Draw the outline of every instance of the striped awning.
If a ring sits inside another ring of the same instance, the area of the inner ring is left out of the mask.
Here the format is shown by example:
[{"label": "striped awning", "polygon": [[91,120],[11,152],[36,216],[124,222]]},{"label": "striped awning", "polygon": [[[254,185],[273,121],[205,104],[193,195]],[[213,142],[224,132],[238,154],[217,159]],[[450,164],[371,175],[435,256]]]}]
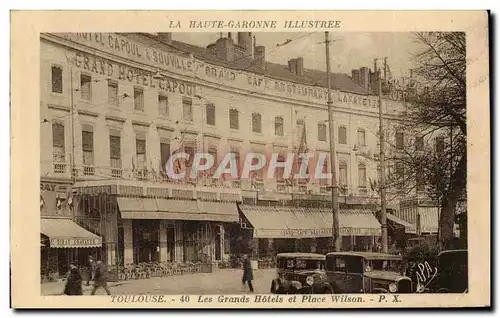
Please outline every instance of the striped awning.
[{"label": "striped awning", "polygon": [[41,218],[41,233],[49,238],[49,244],[51,248],[81,248],[102,247],[102,238],[99,236],[88,231],[69,219],[47,218]]},{"label": "striped awning", "polygon": [[[328,209],[310,208],[280,207],[245,205],[240,205],[240,210],[252,225],[255,238],[299,238],[322,237],[330,237],[332,234],[332,211]],[[380,224],[370,210],[340,210],[339,221],[340,235],[365,236],[381,236],[381,228]]]},{"label": "striped awning", "polygon": [[117,199],[120,212],[123,219],[155,219],[178,220],[212,221],[225,222],[239,222],[239,216],[236,203],[220,202],[212,202],[192,200],[160,199],[162,198],[129,198],[119,197]]},{"label": "striped awning", "polygon": [[439,207],[418,207],[417,225],[417,229],[418,233],[428,233],[432,234],[434,233],[438,233],[439,219]]},{"label": "striped awning", "polygon": [[400,225],[404,227],[405,231],[405,233],[415,234],[416,232],[416,225],[414,224],[412,224],[401,219],[392,214],[389,213],[385,215],[387,215],[387,219]]}]

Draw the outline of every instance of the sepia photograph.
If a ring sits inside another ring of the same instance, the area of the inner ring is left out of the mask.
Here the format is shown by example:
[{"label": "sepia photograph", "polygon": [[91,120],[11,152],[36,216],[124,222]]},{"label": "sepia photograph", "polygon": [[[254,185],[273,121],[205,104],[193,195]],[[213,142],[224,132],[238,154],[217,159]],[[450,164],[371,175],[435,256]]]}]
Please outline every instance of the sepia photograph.
[{"label": "sepia photograph", "polygon": [[[105,296],[84,299],[107,299],[110,304],[216,305],[223,306],[253,305],[352,306],[410,306],[409,294],[434,296],[435,305],[443,294],[468,294],[472,288],[469,267],[480,266],[469,258],[470,248],[481,249],[478,239],[471,243],[471,235],[484,229],[489,241],[489,210],[480,209],[487,226],[471,229],[467,210],[470,187],[471,130],[480,129],[481,121],[470,127],[470,89],[488,84],[488,71],[470,79],[468,68],[486,57],[470,55],[470,35],[461,28],[439,31],[407,31],[342,30],[345,19],[299,18],[270,19],[256,15],[251,21],[229,16],[225,20],[205,14],[196,19],[165,22],[164,32],[118,32],[81,32],[41,31],[36,39],[39,51],[39,106],[38,131],[39,153],[23,160],[38,159],[40,191],[40,214],[31,215],[39,236],[39,254],[31,256],[40,285],[39,296],[49,300],[69,296]],[[483,139],[481,153],[489,157],[489,139]],[[482,292],[488,292],[489,271],[483,283]],[[489,247],[481,262],[489,263]],[[483,103],[477,110],[489,112]]]}]

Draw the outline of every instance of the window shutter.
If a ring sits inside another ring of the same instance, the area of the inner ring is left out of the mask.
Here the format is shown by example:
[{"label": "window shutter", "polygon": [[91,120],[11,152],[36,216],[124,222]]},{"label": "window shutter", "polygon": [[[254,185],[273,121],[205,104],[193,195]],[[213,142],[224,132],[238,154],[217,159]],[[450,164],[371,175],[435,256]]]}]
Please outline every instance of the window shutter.
[{"label": "window shutter", "polygon": [[56,147],[64,148],[65,146],[65,142],[64,125],[60,123],[54,123],[52,124],[53,136],[53,146]]},{"label": "window shutter", "polygon": [[170,144],[166,143],[160,143],[160,147],[161,163],[161,170],[164,171],[165,171],[166,165],[169,159],[170,155]]},{"label": "window shutter", "polygon": [[207,124],[211,125],[215,125],[215,106],[212,104],[207,104],[206,106]]},{"label": "window shutter", "polygon": [[136,139],[136,153],[139,154],[145,154],[146,152],[146,141],[142,139]]},{"label": "window shutter", "polygon": [[239,115],[238,110],[234,109],[230,109],[229,113],[230,117],[230,128],[233,129],[239,129]]},{"label": "window shutter", "polygon": [[93,132],[91,131],[82,131],[82,148],[84,152],[93,152]]},{"label": "window shutter", "polygon": [[110,158],[115,159],[121,159],[121,138],[118,136],[116,136],[110,135]]},{"label": "window shutter", "polygon": [[338,135],[339,133],[339,143],[342,144],[347,144],[347,131],[346,127],[342,126],[337,130],[339,130]]},{"label": "window shutter", "polygon": [[52,92],[62,94],[63,90],[62,77],[62,70],[60,67],[54,66],[52,68]]}]

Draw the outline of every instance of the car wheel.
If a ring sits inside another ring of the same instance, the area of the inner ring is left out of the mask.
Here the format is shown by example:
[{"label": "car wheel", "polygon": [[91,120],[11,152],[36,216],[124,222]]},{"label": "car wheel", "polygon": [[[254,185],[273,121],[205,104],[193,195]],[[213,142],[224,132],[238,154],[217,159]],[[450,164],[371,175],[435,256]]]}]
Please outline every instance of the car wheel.
[{"label": "car wheel", "polygon": [[324,289],[324,294],[335,294],[335,293],[334,289],[330,286],[326,286]]}]

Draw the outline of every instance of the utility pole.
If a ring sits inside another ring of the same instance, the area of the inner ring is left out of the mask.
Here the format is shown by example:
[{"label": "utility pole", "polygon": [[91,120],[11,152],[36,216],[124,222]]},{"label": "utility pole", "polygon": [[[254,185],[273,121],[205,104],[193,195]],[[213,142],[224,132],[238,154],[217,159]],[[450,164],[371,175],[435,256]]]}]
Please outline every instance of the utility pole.
[{"label": "utility pole", "polygon": [[72,146],[71,154],[71,170],[72,180],[74,184],[76,181],[76,177],[75,156],[75,146],[74,125],[74,102],[73,75],[73,68],[72,66],[73,60],[69,61],[70,69],[70,101],[71,105],[70,110],[70,114],[71,136],[71,148]]},{"label": "utility pole", "polygon": [[330,149],[330,161],[332,177],[332,198],[331,202],[332,206],[332,216],[333,220],[332,225],[332,235],[334,251],[338,253],[341,249],[339,226],[339,213],[338,192],[338,188],[336,174],[336,155],[333,120],[333,104],[331,92],[330,65],[330,57],[329,44],[330,46],[329,32],[325,32],[326,56],[327,78],[328,102],[327,100],[328,110],[329,131]]},{"label": "utility pole", "polygon": [[385,173],[385,139],[383,126],[382,95],[382,85],[381,72],[379,69],[377,72],[378,89],[379,109],[379,128],[380,150],[380,167],[381,171],[380,176],[380,187],[381,209],[381,217],[380,215],[382,238],[382,247],[383,253],[388,253],[387,226],[386,203]]}]

